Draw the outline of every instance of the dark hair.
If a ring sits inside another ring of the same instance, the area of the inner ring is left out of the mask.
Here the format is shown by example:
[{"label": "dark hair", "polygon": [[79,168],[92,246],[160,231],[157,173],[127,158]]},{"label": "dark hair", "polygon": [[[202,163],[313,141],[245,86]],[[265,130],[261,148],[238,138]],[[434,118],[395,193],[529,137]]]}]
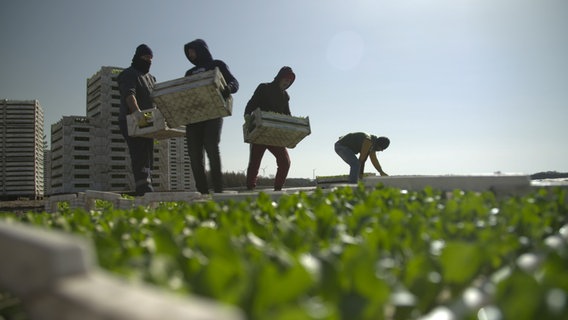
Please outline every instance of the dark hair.
[{"label": "dark hair", "polygon": [[390,144],[390,140],[386,137],[380,136],[382,137],[375,138],[373,142],[373,149],[377,151],[387,149]]}]

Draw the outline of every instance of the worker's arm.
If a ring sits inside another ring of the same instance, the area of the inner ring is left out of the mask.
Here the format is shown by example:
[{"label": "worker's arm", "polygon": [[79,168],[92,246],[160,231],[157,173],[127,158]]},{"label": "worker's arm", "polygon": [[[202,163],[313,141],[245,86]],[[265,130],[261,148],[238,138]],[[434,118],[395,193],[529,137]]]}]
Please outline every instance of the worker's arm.
[{"label": "worker's arm", "polygon": [[145,117],[144,114],[139,107],[135,95],[128,95],[125,100],[130,112],[134,117],[136,121],[140,127],[143,127],[148,125]]},{"label": "worker's arm", "polygon": [[372,141],[369,139],[365,139],[362,144],[359,157],[360,167],[359,177],[362,178],[364,173],[364,169],[365,163],[369,155],[371,147],[372,147]]},{"label": "worker's arm", "polygon": [[125,100],[126,100],[127,106],[129,107],[130,113],[132,113],[137,112],[135,111],[141,112],[141,111],[138,105],[136,97],[132,93],[132,95],[127,96]]},{"label": "worker's arm", "polygon": [[370,157],[371,157],[371,161],[373,165],[380,174],[382,176],[388,176],[382,169],[377,157],[376,152],[371,152]]}]

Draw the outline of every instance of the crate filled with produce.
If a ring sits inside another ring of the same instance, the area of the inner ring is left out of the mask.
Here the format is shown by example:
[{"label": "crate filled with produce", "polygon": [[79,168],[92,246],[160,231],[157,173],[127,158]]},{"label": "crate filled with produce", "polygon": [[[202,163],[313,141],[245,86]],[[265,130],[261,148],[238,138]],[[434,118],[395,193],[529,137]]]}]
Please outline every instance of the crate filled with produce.
[{"label": "crate filled with produce", "polygon": [[281,114],[272,112],[268,112],[256,109],[245,122],[243,128],[244,142],[250,143],[293,148],[307,136],[311,133],[309,117],[300,117]]},{"label": "crate filled with produce", "polygon": [[222,117],[230,116],[232,113],[232,98],[230,95],[225,99],[221,93],[226,90],[227,84],[218,68],[208,71],[193,75],[159,83],[155,85],[152,95],[153,100],[164,116],[170,126],[176,127]]},{"label": "crate filled with produce", "polygon": [[143,111],[127,115],[127,126],[129,135],[135,137],[141,137],[159,139],[166,139],[185,136],[185,130],[183,127],[179,128],[170,128],[160,110],[156,108],[144,110]]}]

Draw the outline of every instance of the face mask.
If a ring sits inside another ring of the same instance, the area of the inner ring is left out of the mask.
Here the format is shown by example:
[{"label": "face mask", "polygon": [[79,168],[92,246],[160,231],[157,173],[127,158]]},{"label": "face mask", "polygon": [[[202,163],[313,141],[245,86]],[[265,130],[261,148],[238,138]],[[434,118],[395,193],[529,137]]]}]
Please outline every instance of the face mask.
[{"label": "face mask", "polygon": [[134,68],[145,74],[146,73],[148,73],[151,65],[151,61],[147,61],[142,59],[136,59],[132,64]]}]

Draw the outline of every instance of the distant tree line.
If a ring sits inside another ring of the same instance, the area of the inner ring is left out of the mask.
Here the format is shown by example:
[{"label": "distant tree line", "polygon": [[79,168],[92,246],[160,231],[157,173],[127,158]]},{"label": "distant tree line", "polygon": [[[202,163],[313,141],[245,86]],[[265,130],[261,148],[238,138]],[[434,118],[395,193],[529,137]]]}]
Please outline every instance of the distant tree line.
[{"label": "distant tree line", "polygon": [[564,178],[568,178],[568,173],[564,173],[553,171],[549,171],[545,172],[542,172],[533,174],[530,176],[532,180],[541,179],[553,179]]},{"label": "distant tree line", "polygon": [[[223,172],[223,184],[226,189],[246,190],[246,174],[243,172]],[[315,181],[311,179],[301,178],[288,178],[285,183],[285,187],[307,187],[316,185]],[[273,187],[274,183],[274,178],[272,177],[259,176],[257,182],[257,187],[268,188]],[[210,179],[210,175],[207,173],[208,179]],[[210,180],[210,184],[212,184]]]}]

